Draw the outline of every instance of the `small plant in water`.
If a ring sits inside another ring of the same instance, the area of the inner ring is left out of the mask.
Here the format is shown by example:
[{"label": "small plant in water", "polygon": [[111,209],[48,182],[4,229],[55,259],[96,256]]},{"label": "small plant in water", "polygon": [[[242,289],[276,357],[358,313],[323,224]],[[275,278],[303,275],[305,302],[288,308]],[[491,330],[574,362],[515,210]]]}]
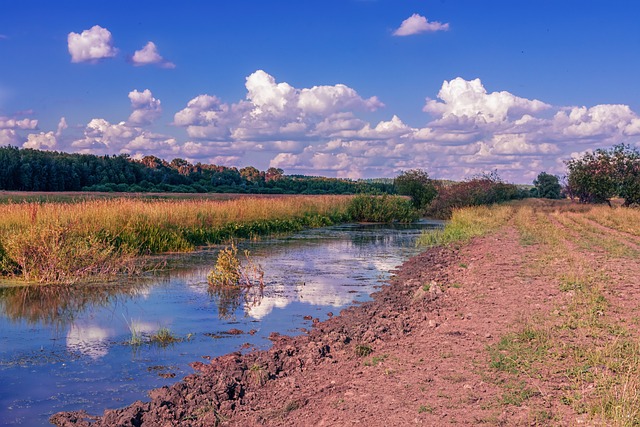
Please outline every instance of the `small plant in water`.
[{"label": "small plant in water", "polygon": [[217,258],[215,266],[207,276],[208,283],[212,286],[217,287],[235,287],[237,286],[249,288],[258,285],[261,290],[264,286],[264,272],[260,265],[253,262],[251,258],[249,250],[244,250],[245,265],[243,266],[238,256],[238,250],[233,242],[230,247],[226,247],[219,252]]},{"label": "small plant in water", "polygon": [[128,322],[125,317],[125,323],[126,323],[131,335],[130,339],[125,343],[132,346],[140,346],[143,342],[143,338],[141,333],[136,327],[133,322],[134,321]]},{"label": "small plant in water", "polygon": [[161,328],[156,333],[151,336],[151,342],[156,343],[161,346],[164,347],[179,341],[179,339],[167,328]]},{"label": "small plant in water", "polygon": [[235,286],[238,285],[241,276],[240,271],[240,262],[238,256],[238,248],[232,243],[231,248],[227,247],[219,251],[214,269],[208,274],[207,279],[212,286],[223,287]]}]

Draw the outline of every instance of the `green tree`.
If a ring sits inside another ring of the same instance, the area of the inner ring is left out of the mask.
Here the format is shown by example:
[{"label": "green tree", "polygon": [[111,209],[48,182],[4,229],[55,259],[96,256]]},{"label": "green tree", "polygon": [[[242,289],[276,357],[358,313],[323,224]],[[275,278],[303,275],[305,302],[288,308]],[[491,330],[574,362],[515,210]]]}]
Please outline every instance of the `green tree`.
[{"label": "green tree", "polygon": [[533,184],[536,188],[538,197],[552,199],[561,199],[561,188],[558,177],[554,175],[548,174],[545,172],[541,172],[538,176],[533,182]]},{"label": "green tree", "polygon": [[577,197],[582,203],[610,203],[610,199],[616,195],[624,199],[624,206],[629,206],[635,204],[640,204],[640,152],[636,149],[624,144],[619,144],[607,150],[599,149],[594,152],[588,152],[580,158],[572,159],[566,162],[568,169],[568,191],[573,197]]},{"label": "green tree", "polygon": [[401,172],[399,176],[394,179],[394,184],[399,195],[405,195],[410,197],[413,205],[418,210],[423,211],[437,195],[437,191],[432,181],[429,177],[426,171],[419,169],[414,169]]},{"label": "green tree", "polygon": [[615,169],[615,174],[618,188],[617,195],[624,199],[624,206],[640,205],[640,151],[627,145],[621,144],[613,147],[609,152]]}]

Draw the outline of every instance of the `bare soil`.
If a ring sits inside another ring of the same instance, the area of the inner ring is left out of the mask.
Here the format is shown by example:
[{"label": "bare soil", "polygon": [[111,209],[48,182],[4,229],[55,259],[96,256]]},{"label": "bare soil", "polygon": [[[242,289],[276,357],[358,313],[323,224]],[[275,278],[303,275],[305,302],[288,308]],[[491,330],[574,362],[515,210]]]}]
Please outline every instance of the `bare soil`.
[{"label": "bare soil", "polygon": [[[373,300],[347,309],[298,337],[272,336],[273,346],[270,350],[228,354],[205,363],[198,362],[191,364],[197,372],[172,386],[150,391],[151,402],[137,402],[124,409],[108,410],[99,418],[80,412],[55,414],[50,420],[57,426],[319,426],[492,425],[566,425],[589,424],[588,414],[579,414],[561,401],[567,385],[562,375],[530,379],[529,384],[535,391],[525,402],[513,404],[505,403],[502,375],[491,368],[488,347],[533,319],[542,318],[566,304],[571,295],[559,290],[557,275],[565,266],[552,261],[543,269],[531,268],[544,255],[538,245],[521,245],[517,230],[510,225],[492,235],[474,240],[458,248],[432,248],[403,264],[388,285],[373,295]],[[639,308],[640,295],[635,282],[640,275],[637,260],[628,260],[622,264],[597,249],[587,250],[576,247],[577,252],[610,272],[616,291],[610,293],[615,315],[626,318]]]}]

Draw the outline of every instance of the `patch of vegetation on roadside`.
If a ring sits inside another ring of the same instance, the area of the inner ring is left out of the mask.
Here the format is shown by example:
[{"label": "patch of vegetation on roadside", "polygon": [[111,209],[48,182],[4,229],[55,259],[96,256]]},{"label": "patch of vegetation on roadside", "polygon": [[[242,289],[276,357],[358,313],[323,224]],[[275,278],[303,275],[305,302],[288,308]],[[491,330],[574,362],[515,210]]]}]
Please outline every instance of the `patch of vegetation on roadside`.
[{"label": "patch of vegetation on roadside", "polygon": [[386,360],[389,356],[388,354],[384,354],[377,356],[373,356],[371,359],[364,362],[364,366],[369,366],[373,367],[377,366]]},{"label": "patch of vegetation on roadside", "polygon": [[539,369],[540,365],[545,363],[550,346],[550,335],[547,331],[529,326],[527,326],[518,332],[509,334],[501,338],[499,342],[488,347],[489,354],[491,359],[490,366],[497,370],[513,374],[523,373],[526,372],[529,376],[533,375],[540,376]]},{"label": "patch of vegetation on roadside", "polygon": [[364,344],[357,344],[354,349],[356,356],[361,357],[365,357],[370,355],[373,351],[373,350],[370,345]]},{"label": "patch of vegetation on roadside", "polygon": [[507,223],[514,213],[514,207],[511,205],[493,205],[489,206],[478,206],[454,210],[451,219],[445,226],[444,230],[439,230],[424,232],[419,238],[417,244],[428,247],[437,246],[442,246],[467,242],[472,238],[482,236],[495,231]]},{"label": "patch of vegetation on roadside", "polygon": [[615,236],[604,232],[597,227],[584,221],[584,216],[572,213],[565,213],[567,214],[557,215],[558,220],[565,226],[576,233],[580,236],[578,243],[583,249],[591,250],[594,248],[599,248],[606,252],[609,256],[616,258],[622,257],[637,258],[640,254],[638,250],[625,243]]},{"label": "patch of vegetation on roadside", "polygon": [[420,405],[418,409],[418,413],[424,413],[433,414],[435,409],[432,405],[428,404],[424,405]]}]

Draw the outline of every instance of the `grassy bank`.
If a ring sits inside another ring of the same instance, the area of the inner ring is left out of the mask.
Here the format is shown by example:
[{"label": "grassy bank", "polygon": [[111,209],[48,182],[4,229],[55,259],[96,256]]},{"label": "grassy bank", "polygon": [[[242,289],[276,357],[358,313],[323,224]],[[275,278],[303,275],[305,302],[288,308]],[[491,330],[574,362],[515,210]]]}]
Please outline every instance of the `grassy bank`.
[{"label": "grassy bank", "polygon": [[0,275],[18,277],[27,282],[67,283],[86,278],[102,278],[116,274],[137,272],[140,268],[139,256],[171,252],[189,252],[200,246],[227,242],[232,239],[247,238],[295,232],[307,228],[320,227],[353,220],[374,222],[409,221],[416,220],[416,214],[405,198],[389,196],[282,196],[278,197],[239,197],[228,200],[114,198],[79,199],[50,202],[29,202],[0,204]]},{"label": "grassy bank", "polygon": [[472,238],[481,236],[496,230],[505,224],[513,216],[515,208],[511,205],[494,205],[490,206],[476,206],[458,209],[453,210],[450,220],[442,230],[423,232],[418,240],[418,244],[426,247],[446,245],[454,243],[464,243]]},{"label": "grassy bank", "polygon": [[325,226],[347,220],[350,198],[342,196],[296,196],[277,198],[243,198],[225,201],[197,200],[143,200],[133,199],[91,200],[74,203],[25,203],[0,205],[0,272],[4,275],[16,275],[27,281],[46,282],[70,282],[87,277],[108,275],[136,268],[135,258],[141,255],[180,251],[190,251],[198,246],[224,242],[234,238],[251,238],[264,235],[297,231],[307,227]]},{"label": "grassy bank", "polygon": [[[640,255],[640,210],[618,207],[577,205],[566,201],[553,202],[537,200],[529,200],[521,203],[481,208],[471,208],[455,211],[451,221],[441,233],[421,238],[424,245],[461,243],[475,236],[494,233],[499,236],[504,226],[517,230],[518,244],[527,255],[512,271],[525,283],[535,277],[555,285],[560,295],[549,311],[531,318],[524,318],[494,344],[487,347],[487,364],[481,368],[483,377],[503,388],[503,395],[496,400],[496,408],[518,406],[527,410],[533,425],[555,425],[563,422],[560,414],[570,410],[589,425],[638,426],[640,422],[640,337],[636,310],[639,304],[633,284],[637,282],[637,261]],[[490,286],[500,277],[488,277],[486,285]]]}]

